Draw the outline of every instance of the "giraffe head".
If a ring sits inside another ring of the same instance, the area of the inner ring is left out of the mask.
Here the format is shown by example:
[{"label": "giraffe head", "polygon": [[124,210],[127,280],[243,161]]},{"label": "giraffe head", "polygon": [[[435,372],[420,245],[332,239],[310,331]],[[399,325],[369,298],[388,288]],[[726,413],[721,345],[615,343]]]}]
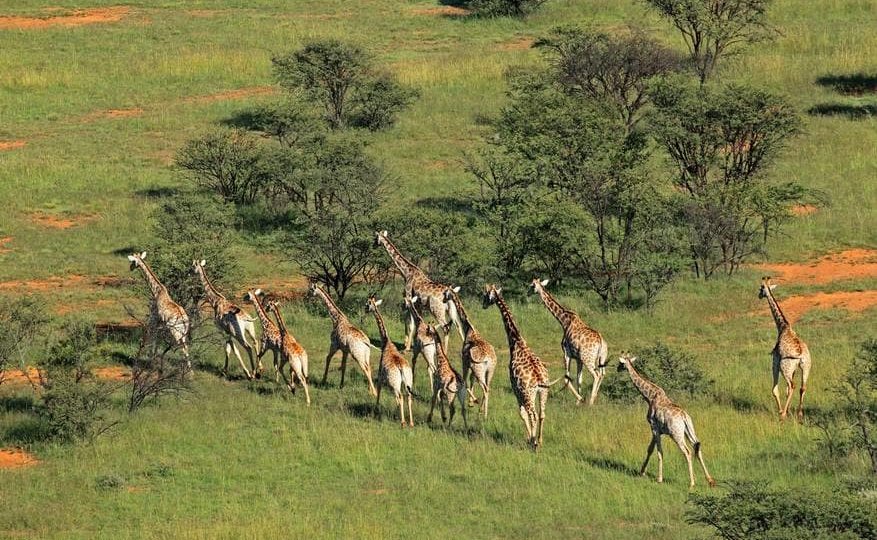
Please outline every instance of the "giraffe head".
[{"label": "giraffe head", "polygon": [[501,287],[493,284],[489,284],[485,286],[485,290],[482,299],[482,306],[485,310],[497,302],[497,300],[501,298]]},{"label": "giraffe head", "polygon": [[777,286],[771,283],[771,277],[767,276],[763,277],[762,278],[758,296],[760,300],[768,297],[769,291],[773,290]]},{"label": "giraffe head", "polygon": [[244,301],[246,301],[255,304],[258,302],[258,298],[264,295],[263,291],[259,288],[254,290],[247,290],[243,297]]},{"label": "giraffe head", "polygon": [[377,247],[384,244],[388,238],[388,230],[377,231],[375,236],[374,247]]},{"label": "giraffe head", "polygon": [[534,278],[529,286],[528,291],[535,294],[540,292],[544,287],[548,285],[549,281],[548,279],[542,279]]},{"label": "giraffe head", "polygon": [[316,281],[310,280],[308,286],[308,294],[313,297],[317,297],[318,286]]},{"label": "giraffe head", "polygon": [[633,364],[636,359],[630,352],[622,352],[619,357],[619,361],[618,370],[619,372],[627,370],[628,366]]},{"label": "giraffe head", "polygon": [[382,304],[383,300],[376,297],[376,294],[372,293],[368,297],[365,308],[367,312],[377,312],[377,307]]},{"label": "giraffe head", "polygon": [[206,264],[206,260],[204,259],[199,260],[193,260],[191,272],[197,275],[201,275]]},{"label": "giraffe head", "polygon": [[144,251],[138,254],[136,253],[126,256],[130,262],[130,270],[132,271],[138,268],[143,262],[146,257],[147,253]]},{"label": "giraffe head", "polygon": [[453,301],[454,295],[460,292],[461,288],[460,286],[447,286],[443,292],[442,296],[443,302],[447,304]]}]

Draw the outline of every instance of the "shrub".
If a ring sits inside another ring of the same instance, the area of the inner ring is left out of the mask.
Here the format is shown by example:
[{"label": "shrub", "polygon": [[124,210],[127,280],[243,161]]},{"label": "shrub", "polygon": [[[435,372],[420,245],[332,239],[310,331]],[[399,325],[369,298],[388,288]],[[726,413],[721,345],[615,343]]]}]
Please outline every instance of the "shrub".
[{"label": "shrub", "polygon": [[77,381],[72,371],[50,373],[47,388],[42,397],[42,403],[36,408],[38,416],[46,426],[48,435],[52,438],[65,443],[83,439],[92,439],[112,428],[116,423],[108,420],[108,413],[112,389],[107,384],[85,380]]},{"label": "shrub", "polygon": [[689,495],[690,508],[687,512],[687,521],[711,527],[716,537],[728,540],[771,540],[804,538],[813,539],[871,539],[877,537],[877,505],[874,500],[860,495],[837,490],[823,493],[796,489],[792,491],[776,491],[751,483],[734,483],[726,495]]},{"label": "shrub", "polygon": [[[639,373],[664,389],[671,398],[682,393],[687,394],[690,398],[707,394],[712,390],[713,382],[707,378],[692,356],[682,352],[673,350],[663,343],[658,343],[651,347],[637,351],[634,366]],[[615,377],[611,377],[604,381],[603,386],[604,392],[609,399],[620,401],[637,401],[641,396],[626,373]]]},{"label": "shrub", "polygon": [[41,303],[35,298],[26,296],[14,299],[0,298],[0,383],[3,383],[3,373],[14,366],[24,367],[25,355],[29,347],[33,345],[38,335],[38,331],[48,320]]},{"label": "shrub", "polygon": [[547,0],[471,0],[466,6],[479,16],[492,17],[503,16],[522,17],[532,13],[539,9]]}]

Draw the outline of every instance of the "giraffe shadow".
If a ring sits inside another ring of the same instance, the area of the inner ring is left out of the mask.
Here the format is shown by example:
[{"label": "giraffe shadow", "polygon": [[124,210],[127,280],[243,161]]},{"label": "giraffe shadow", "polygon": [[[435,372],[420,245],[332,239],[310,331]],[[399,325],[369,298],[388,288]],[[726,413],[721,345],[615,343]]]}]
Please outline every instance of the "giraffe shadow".
[{"label": "giraffe shadow", "polygon": [[583,461],[596,468],[619,473],[632,477],[639,477],[639,471],[631,467],[627,464],[614,459],[601,457],[600,458],[592,457],[585,457]]},{"label": "giraffe shadow", "polygon": [[347,413],[356,418],[379,419],[379,408],[372,402],[360,402],[356,403],[346,403],[344,407]]},{"label": "giraffe shadow", "polygon": [[743,413],[751,413],[761,408],[761,405],[750,399],[725,393],[718,393],[713,397],[716,403],[723,406],[728,406],[737,411]]}]

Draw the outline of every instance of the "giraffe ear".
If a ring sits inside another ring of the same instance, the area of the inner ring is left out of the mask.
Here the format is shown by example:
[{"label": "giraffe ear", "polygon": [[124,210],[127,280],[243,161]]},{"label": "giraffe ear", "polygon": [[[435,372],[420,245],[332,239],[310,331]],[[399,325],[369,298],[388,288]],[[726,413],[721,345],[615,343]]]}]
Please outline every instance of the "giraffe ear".
[{"label": "giraffe ear", "polygon": [[206,266],[206,261],[205,259],[201,259],[199,263],[202,267]]},{"label": "giraffe ear", "polygon": [[454,286],[456,287],[452,287],[453,292],[458,293],[460,292],[461,288],[460,286]]},{"label": "giraffe ear", "polygon": [[388,237],[388,231],[386,230],[382,230],[380,234],[384,237]]},{"label": "giraffe ear", "polygon": [[380,306],[382,304],[383,300],[384,299],[378,299],[374,301],[374,303],[376,306]]},{"label": "giraffe ear", "polygon": [[130,262],[135,262],[136,260],[135,256],[131,255],[128,255],[127,258]]},{"label": "giraffe ear", "polygon": [[254,291],[254,294],[257,296],[261,296],[263,295],[263,291],[259,288]]},{"label": "giraffe ear", "polygon": [[549,281],[549,279],[543,279],[545,280],[541,280],[540,282],[543,287],[548,285]]},{"label": "giraffe ear", "polygon": [[144,251],[140,253],[140,257],[141,259],[145,259],[147,255],[147,253],[148,252]]},{"label": "giraffe ear", "polygon": [[411,297],[411,302],[414,303],[418,302],[419,298],[416,294],[415,296]]},{"label": "giraffe ear", "polygon": [[496,287],[495,290],[496,293],[499,294],[501,293],[502,289],[501,287]]},{"label": "giraffe ear", "polygon": [[775,289],[777,286],[776,284],[772,284],[769,286],[770,290],[771,290]]}]

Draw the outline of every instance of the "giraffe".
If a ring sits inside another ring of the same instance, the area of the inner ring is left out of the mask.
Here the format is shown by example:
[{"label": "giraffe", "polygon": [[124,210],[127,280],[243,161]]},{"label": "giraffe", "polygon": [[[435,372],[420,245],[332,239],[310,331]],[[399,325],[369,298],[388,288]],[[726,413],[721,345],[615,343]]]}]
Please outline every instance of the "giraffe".
[{"label": "giraffe", "polygon": [[412,373],[415,371],[417,357],[422,355],[427,363],[429,378],[431,382],[436,369],[436,340],[435,335],[423,319],[418,310],[415,304],[419,301],[419,297],[415,296],[414,297],[406,296],[404,299],[405,307],[409,315],[408,316],[415,326],[415,335],[412,360],[411,359]]},{"label": "giraffe", "polygon": [[[527,433],[527,441],[535,451],[542,445],[545,414],[549,387],[561,379],[549,383],[547,370],[540,358],[530,349],[520,332],[507,305],[501,295],[501,288],[491,284],[486,286],[483,298],[483,308],[486,309],[495,304],[499,309],[505,328],[509,344],[510,355],[509,368],[510,381],[519,405],[519,411]],[[537,398],[539,402],[537,415]]]},{"label": "giraffe", "polygon": [[[225,365],[223,371],[226,377],[230,376],[228,370],[230,355],[234,353],[248,379],[258,378],[261,373],[261,364],[257,367],[254,360],[253,350],[258,344],[255,330],[254,319],[242,308],[231,302],[215,288],[208,278],[204,269],[207,260],[193,260],[192,270],[199,278],[203,286],[206,299],[213,309],[215,324],[226,337],[225,350]],[[237,344],[244,348],[248,355],[252,372],[245,366],[238,348]],[[252,345],[248,339],[248,336],[252,341]]]},{"label": "giraffe", "polygon": [[[578,403],[582,402],[581,388],[583,377],[583,368],[587,368],[593,379],[591,391],[588,401],[589,406],[594,404],[605,373],[608,351],[606,342],[599,332],[589,327],[574,311],[567,309],[555,300],[545,287],[549,280],[533,279],[531,286],[532,290],[539,295],[546,307],[559,322],[564,332],[561,345],[564,355],[565,372],[567,379],[566,385],[577,398]],[[570,359],[575,358],[577,365],[576,389],[570,381]]]},{"label": "giraffe", "polygon": [[[808,346],[800,339],[783,313],[772,292],[776,285],[772,284],[770,277],[762,277],[759,293],[759,298],[766,298],[775,322],[778,334],[776,343],[772,351],[772,359],[773,383],[772,392],[779,410],[780,419],[784,420],[787,416],[790,406],[794,389],[794,374],[800,367],[801,373],[801,383],[797,416],[799,420],[803,419],[803,406],[807,383],[811,367],[811,359]],[[784,407],[780,402],[778,380],[781,372],[787,384],[787,395]]]},{"label": "giraffe", "polygon": [[371,349],[375,348],[365,333],[351,323],[345,314],[335,303],[327,293],[313,281],[309,286],[309,295],[321,298],[325,304],[333,323],[330,339],[329,351],[326,358],[322,384],[326,383],[331,359],[340,349],[342,353],[341,370],[341,380],[339,388],[343,388],[348,356],[352,356],[359,366],[367,380],[370,394],[374,396],[378,395],[373,382],[370,364]]},{"label": "giraffe", "polygon": [[[186,361],[187,370],[191,371],[192,367],[188,349],[188,336],[190,329],[190,323],[186,311],[178,304],[172,300],[167,289],[160,281],[145,261],[147,253],[143,252],[132,254],[127,257],[130,262],[130,270],[140,269],[150,289],[152,296],[148,328],[155,328],[160,325],[169,332],[172,339],[172,344],[181,347]],[[147,339],[147,335],[144,335],[143,344]]]},{"label": "giraffe", "polygon": [[470,403],[477,403],[478,401],[472,389],[473,379],[477,381],[482,390],[481,413],[486,420],[487,415],[490,387],[497,363],[497,357],[494,347],[479,335],[465,309],[459,296],[460,287],[449,287],[444,292],[444,302],[453,303],[460,320],[464,338],[461,355],[462,359],[462,376],[467,388]]},{"label": "giraffe", "polygon": [[627,370],[634,384],[648,405],[647,420],[651,428],[652,436],[640,473],[644,475],[653,450],[657,447],[659,464],[657,483],[663,483],[663,452],[660,437],[665,434],[671,436],[686,458],[691,488],[695,486],[691,451],[686,442],[686,438],[692,443],[694,452],[702,466],[707,482],[711,487],[715,486],[715,481],[708,471],[702,456],[701,444],[696,435],[691,417],[686,411],[672,402],[661,387],[647,380],[637,372],[633,365],[636,358],[628,353],[622,353],[619,359],[618,371]]},{"label": "giraffe", "polygon": [[413,427],[412,398],[413,374],[410,366],[389,338],[383,319],[378,309],[383,299],[377,299],[373,293],[367,300],[366,310],[374,315],[382,340],[382,351],[378,377],[376,409],[379,410],[381,389],[384,384],[393,390],[395,399],[399,407],[401,424],[404,429],[406,425],[405,420],[403,393],[403,386],[407,394],[409,427]]},{"label": "giraffe", "polygon": [[260,299],[263,294],[261,289],[245,291],[244,300],[253,304],[260,322],[262,329],[262,335],[258,349],[258,360],[261,366],[261,359],[268,350],[272,351],[275,378],[275,382],[279,382],[279,358],[282,358],[283,350],[283,336],[275,323],[269,317]]},{"label": "giraffe", "polygon": [[[430,326],[426,329],[433,337],[436,349],[436,368],[432,375],[433,390],[430,411],[427,421],[431,424],[436,401],[440,400],[440,411],[443,424],[446,420],[449,427],[455,414],[455,397],[459,400],[464,427],[468,427],[466,408],[466,385],[462,376],[452,367],[442,346],[438,331],[435,326]],[[446,402],[449,408],[450,416],[446,419],[445,408]]]},{"label": "giraffe", "polygon": [[[297,341],[288,330],[283,319],[277,300],[272,300],[266,303],[267,310],[273,312],[281,335],[282,345],[280,363],[278,370],[291,391],[295,391],[295,380],[297,379],[304,389],[307,407],[312,403],[309,396],[308,373],[308,357],[306,351]],[[283,369],[285,365],[289,365],[291,378],[287,379]]]},{"label": "giraffe", "polygon": [[[405,281],[405,296],[418,296],[444,331],[443,344],[447,350],[449,335],[449,323],[456,325],[462,341],[463,335],[456,312],[452,306],[447,306],[443,301],[443,292],[446,286],[433,281],[416,265],[402,255],[393,243],[388,239],[388,232],[384,230],[376,233],[375,246],[383,246],[402,275]],[[409,323],[405,340],[405,351],[409,350],[415,328],[413,324]]]}]

